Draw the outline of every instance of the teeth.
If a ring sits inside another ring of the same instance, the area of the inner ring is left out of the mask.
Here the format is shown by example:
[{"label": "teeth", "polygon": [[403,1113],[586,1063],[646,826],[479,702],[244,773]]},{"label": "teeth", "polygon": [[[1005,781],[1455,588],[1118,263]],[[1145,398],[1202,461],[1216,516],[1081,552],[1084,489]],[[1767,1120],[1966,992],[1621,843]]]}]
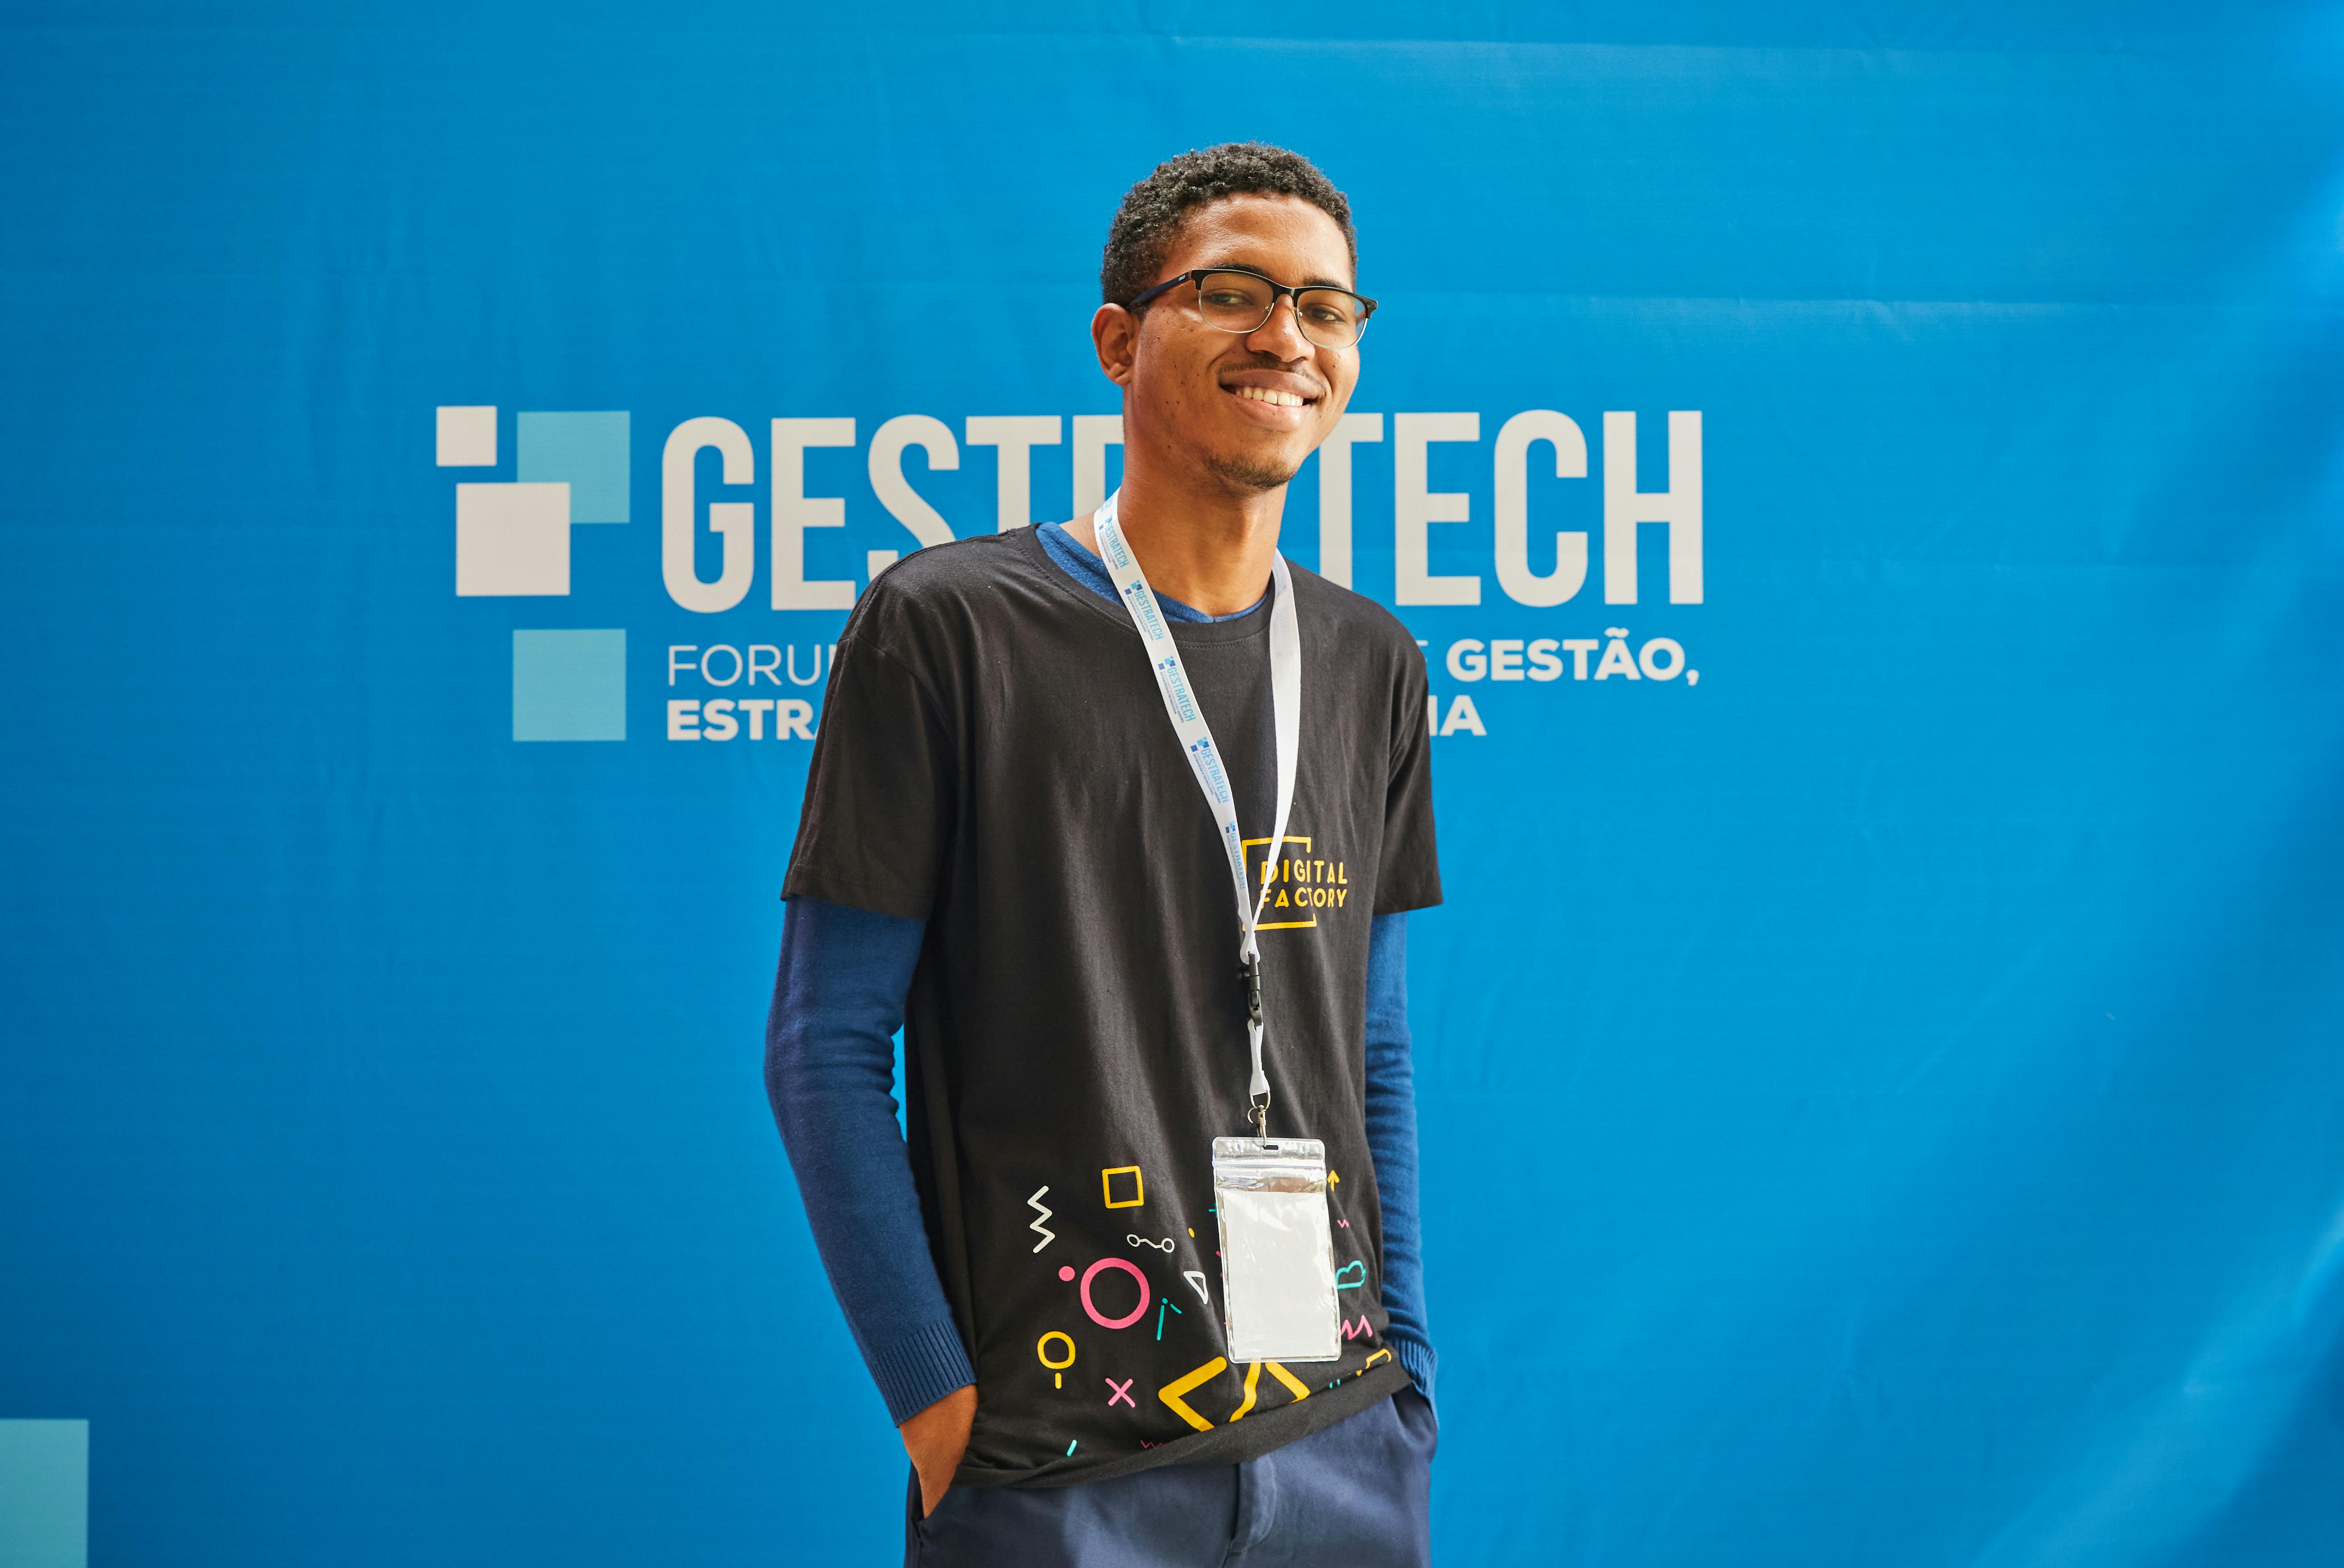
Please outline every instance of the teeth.
[{"label": "teeth", "polygon": [[1304,407],[1305,400],[1295,394],[1248,386],[1242,386],[1233,389],[1242,398],[1284,407]]}]

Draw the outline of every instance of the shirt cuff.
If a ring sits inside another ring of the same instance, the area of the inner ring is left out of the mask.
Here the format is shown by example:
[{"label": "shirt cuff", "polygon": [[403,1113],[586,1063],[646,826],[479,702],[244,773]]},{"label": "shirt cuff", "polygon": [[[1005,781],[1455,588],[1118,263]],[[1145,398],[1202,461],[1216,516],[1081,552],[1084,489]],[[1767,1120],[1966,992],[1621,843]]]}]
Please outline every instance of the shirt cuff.
[{"label": "shirt cuff", "polygon": [[892,1345],[866,1348],[865,1361],[886,1405],[891,1421],[899,1425],[955,1391],[974,1384],[975,1377],[955,1323],[947,1320],[924,1325]]},{"label": "shirt cuff", "polygon": [[1411,1335],[1398,1331],[1389,1331],[1387,1336],[1399,1363],[1429,1403],[1434,1401],[1434,1386],[1438,1355],[1430,1344]]}]

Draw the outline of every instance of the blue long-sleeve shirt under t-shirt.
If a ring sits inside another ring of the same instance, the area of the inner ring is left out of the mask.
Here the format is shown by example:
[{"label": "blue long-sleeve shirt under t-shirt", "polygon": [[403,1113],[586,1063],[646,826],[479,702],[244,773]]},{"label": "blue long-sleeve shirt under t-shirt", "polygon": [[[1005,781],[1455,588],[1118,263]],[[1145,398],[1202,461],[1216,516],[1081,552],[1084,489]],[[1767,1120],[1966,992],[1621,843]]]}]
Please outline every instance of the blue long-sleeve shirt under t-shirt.
[{"label": "blue long-sleeve shirt under t-shirt", "polygon": [[[770,1098],[833,1289],[893,1421],[899,1423],[975,1379],[932,1259],[894,1097],[894,1039],[924,936],[924,922],[803,898],[789,899],[767,1037],[766,1075]],[[1366,1006],[1366,1130],[1381,1199],[1384,1303],[1395,1357],[1430,1398],[1437,1362],[1426,1331],[1419,1223],[1417,1132],[1406,1003],[1404,914],[1376,916],[1370,925]],[[1119,603],[1101,561],[1054,523],[1039,531],[1050,558],[1085,587]],[[1158,595],[1166,618],[1193,622],[1219,619]]]}]

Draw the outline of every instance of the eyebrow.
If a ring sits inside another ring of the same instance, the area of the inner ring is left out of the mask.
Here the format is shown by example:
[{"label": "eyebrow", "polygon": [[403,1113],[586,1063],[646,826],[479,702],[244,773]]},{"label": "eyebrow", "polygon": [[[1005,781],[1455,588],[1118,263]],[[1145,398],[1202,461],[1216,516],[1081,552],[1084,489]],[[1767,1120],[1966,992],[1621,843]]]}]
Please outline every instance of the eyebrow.
[{"label": "eyebrow", "polygon": [[[1232,260],[1221,260],[1201,264],[1192,270],[1204,271],[1227,269],[1246,271],[1268,276],[1268,269],[1245,261]],[[1310,277],[1296,287],[1308,288],[1327,288],[1347,292],[1356,292],[1353,285],[1323,277]]]}]

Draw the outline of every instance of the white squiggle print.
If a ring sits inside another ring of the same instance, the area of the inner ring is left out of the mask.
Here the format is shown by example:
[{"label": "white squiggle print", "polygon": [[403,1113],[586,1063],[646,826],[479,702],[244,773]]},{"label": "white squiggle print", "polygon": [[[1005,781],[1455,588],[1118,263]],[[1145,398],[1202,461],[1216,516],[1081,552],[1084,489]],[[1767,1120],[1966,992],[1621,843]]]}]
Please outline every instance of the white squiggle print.
[{"label": "white squiggle print", "polygon": [[1031,1250],[1036,1254],[1055,1239],[1055,1233],[1045,1228],[1044,1221],[1052,1217],[1054,1211],[1041,1204],[1039,1200],[1050,1189],[1044,1184],[1026,1201],[1038,1216],[1028,1227],[1042,1238]]}]

